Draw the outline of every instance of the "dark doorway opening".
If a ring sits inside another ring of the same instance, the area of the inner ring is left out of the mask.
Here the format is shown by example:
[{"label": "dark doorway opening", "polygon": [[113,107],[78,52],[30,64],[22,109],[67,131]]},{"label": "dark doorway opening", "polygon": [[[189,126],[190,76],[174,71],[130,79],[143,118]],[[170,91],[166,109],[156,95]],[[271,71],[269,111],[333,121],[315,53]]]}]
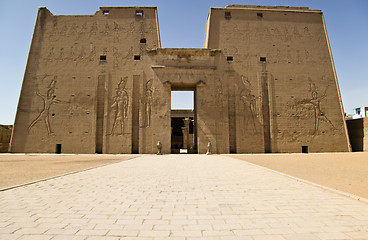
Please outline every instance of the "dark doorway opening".
[{"label": "dark doorway opening", "polygon": [[56,154],[61,154],[62,149],[62,145],[60,144],[56,144]]},{"label": "dark doorway opening", "polygon": [[171,153],[175,154],[184,153],[197,153],[196,124],[195,97],[195,86],[180,86],[172,88],[171,97]]},{"label": "dark doorway opening", "polygon": [[171,153],[194,153],[194,118],[192,117],[172,117],[171,120],[172,133],[171,136]]},{"label": "dark doorway opening", "polygon": [[302,153],[308,153],[309,152],[308,147],[309,146],[302,146]]}]

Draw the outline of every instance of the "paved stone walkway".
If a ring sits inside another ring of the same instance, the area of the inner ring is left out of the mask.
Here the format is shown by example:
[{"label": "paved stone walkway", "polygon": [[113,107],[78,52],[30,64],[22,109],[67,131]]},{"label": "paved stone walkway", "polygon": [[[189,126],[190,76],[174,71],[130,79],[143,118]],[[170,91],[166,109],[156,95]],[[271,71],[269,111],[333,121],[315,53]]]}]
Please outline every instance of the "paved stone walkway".
[{"label": "paved stone walkway", "polygon": [[130,160],[6,191],[0,193],[0,239],[38,239],[68,240],[81,239],[93,240],[132,239],[214,239],[289,240],[352,239],[368,239],[368,204],[363,203],[281,175],[243,161],[224,156],[188,155],[147,155]]}]

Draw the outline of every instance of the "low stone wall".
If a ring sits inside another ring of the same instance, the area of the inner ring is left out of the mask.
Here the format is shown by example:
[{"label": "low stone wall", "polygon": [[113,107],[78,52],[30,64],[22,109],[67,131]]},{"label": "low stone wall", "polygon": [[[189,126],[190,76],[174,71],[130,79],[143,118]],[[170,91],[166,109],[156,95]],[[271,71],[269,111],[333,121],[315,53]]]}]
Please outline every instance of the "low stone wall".
[{"label": "low stone wall", "polygon": [[13,126],[14,125],[0,125],[0,153],[4,153],[8,152],[9,145],[11,137]]}]

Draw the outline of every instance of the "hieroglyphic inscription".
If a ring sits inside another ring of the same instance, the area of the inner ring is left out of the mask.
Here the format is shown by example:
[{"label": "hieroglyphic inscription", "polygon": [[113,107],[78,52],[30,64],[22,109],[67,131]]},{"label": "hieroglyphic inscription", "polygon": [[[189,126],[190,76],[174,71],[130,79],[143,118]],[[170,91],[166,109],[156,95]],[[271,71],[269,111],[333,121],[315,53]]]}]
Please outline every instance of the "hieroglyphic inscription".
[{"label": "hieroglyphic inscription", "polygon": [[224,96],[223,85],[221,79],[217,78],[216,79],[216,86],[217,94],[217,98],[219,102],[218,107],[219,105],[221,114],[222,114],[225,112],[223,111],[224,107]]},{"label": "hieroglyphic inscription", "polygon": [[[93,38],[97,35],[100,35],[102,37],[107,37],[113,35],[115,44],[119,42],[119,36],[121,31],[127,34],[134,32],[135,29],[127,30],[116,22],[106,22],[98,24],[95,20],[94,22],[87,21],[80,23],[73,23],[71,26],[65,23],[62,25],[57,23],[57,22],[52,25],[48,34],[48,36],[50,39],[55,41],[67,38],[71,38],[75,40],[79,40],[82,38],[89,38],[89,39]],[[130,29],[133,25],[134,28],[134,23],[130,23]]]}]

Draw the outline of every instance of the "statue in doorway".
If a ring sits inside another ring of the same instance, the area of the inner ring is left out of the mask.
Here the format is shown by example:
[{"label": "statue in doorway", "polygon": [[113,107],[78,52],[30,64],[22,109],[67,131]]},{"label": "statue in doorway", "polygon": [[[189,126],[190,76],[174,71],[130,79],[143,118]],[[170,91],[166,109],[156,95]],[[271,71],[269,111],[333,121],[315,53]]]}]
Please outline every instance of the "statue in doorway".
[{"label": "statue in doorway", "polygon": [[211,142],[208,142],[207,149],[207,153],[205,154],[209,155],[213,154],[211,153],[211,149],[212,145]]},{"label": "statue in doorway", "polygon": [[162,155],[162,144],[159,140],[157,143],[157,148],[158,150],[157,155]]}]

